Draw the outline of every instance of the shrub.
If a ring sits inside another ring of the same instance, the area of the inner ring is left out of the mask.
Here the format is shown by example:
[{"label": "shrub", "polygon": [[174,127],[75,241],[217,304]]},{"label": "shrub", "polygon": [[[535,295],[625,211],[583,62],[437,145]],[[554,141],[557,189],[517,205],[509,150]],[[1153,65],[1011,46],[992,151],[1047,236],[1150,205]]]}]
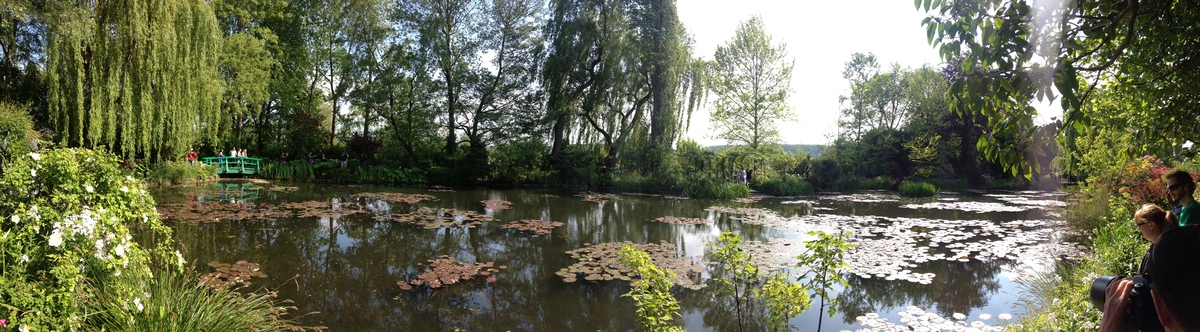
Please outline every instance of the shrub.
[{"label": "shrub", "polygon": [[499,145],[495,147],[493,152],[488,155],[491,166],[491,173],[490,177],[493,181],[501,183],[514,184],[532,183],[545,184],[548,179],[547,173],[543,168],[545,164],[545,157],[549,150],[544,143],[537,140]]},{"label": "shrub", "polygon": [[892,189],[892,182],[886,178],[880,177],[865,180],[860,178],[852,177],[845,177],[837,180],[835,186],[837,189],[845,191],[868,190],[873,190]]},{"label": "shrub", "polygon": [[0,138],[5,141],[6,146],[0,153],[6,162],[11,162],[14,157],[19,157],[24,155],[31,151],[30,146],[30,142],[35,136],[33,131],[32,119],[28,113],[26,106],[11,104],[7,102],[0,102]]},{"label": "shrub", "polygon": [[215,166],[207,165],[198,162],[193,165],[183,162],[168,161],[152,164],[143,176],[144,180],[150,185],[163,186],[214,180],[218,177],[216,173],[217,170]]},{"label": "shrub", "polygon": [[676,275],[670,270],[660,269],[654,265],[647,253],[639,250],[628,244],[620,249],[620,260],[622,264],[629,266],[640,279],[633,282],[633,286],[629,293],[622,296],[632,298],[637,308],[636,312],[642,324],[650,331],[685,331],[676,324],[676,318],[680,316],[680,307],[678,302],[670,292],[672,285],[671,279]]},{"label": "shrub", "polygon": [[936,195],[939,189],[932,184],[924,182],[915,182],[905,181],[899,185],[899,195],[907,197],[926,197]]},{"label": "shrub", "polygon": [[813,186],[798,176],[787,174],[781,174],[779,177],[760,180],[757,189],[765,193],[776,196],[791,196],[810,195],[815,192]]},{"label": "shrub", "polygon": [[[178,252],[173,250],[170,229],[160,223],[154,202],[141,182],[130,176],[122,176],[117,157],[109,153],[78,149],[56,149],[41,154],[29,153],[19,157],[5,169],[0,187],[0,231],[4,234],[0,244],[4,268],[0,280],[0,316],[15,324],[35,330],[81,330],[89,316],[83,305],[104,293],[106,302],[132,303],[142,297],[142,287],[139,283],[112,284],[101,292],[84,281],[106,285],[120,275],[144,282],[151,279],[151,265],[179,267],[183,262]],[[129,227],[146,228],[156,243],[133,242]]]},{"label": "shrub", "polygon": [[295,161],[287,163],[269,162],[264,161],[261,167],[260,176],[266,179],[279,180],[305,180],[312,181],[315,177],[314,166],[302,161]]},{"label": "shrub", "polygon": [[730,182],[710,181],[700,181],[696,183],[687,185],[684,191],[684,195],[691,198],[710,199],[727,199],[740,198],[749,196],[749,187],[743,185]]}]

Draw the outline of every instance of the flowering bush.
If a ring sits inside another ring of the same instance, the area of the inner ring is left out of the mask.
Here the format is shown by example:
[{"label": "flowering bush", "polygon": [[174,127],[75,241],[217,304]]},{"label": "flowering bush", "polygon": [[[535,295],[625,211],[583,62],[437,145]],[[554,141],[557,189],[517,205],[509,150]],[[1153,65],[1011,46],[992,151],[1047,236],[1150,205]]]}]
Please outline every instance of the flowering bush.
[{"label": "flowering bush", "polygon": [[1173,170],[1168,167],[1158,158],[1147,155],[1136,159],[1123,166],[1109,184],[1111,191],[1129,195],[1133,203],[1139,206],[1146,203],[1154,203],[1166,207],[1168,202],[1166,195],[1165,185],[1163,176]]},{"label": "flowering bush", "polygon": [[[8,323],[34,330],[79,330],[86,324],[85,306],[99,301],[102,293],[105,301],[116,301],[132,312],[143,310],[148,296],[142,284],[153,278],[152,266],[167,266],[182,272],[183,258],[173,247],[170,229],[160,223],[152,198],[139,180],[121,174],[117,157],[109,153],[80,149],[56,149],[43,154],[31,153],[14,160],[4,169],[0,189],[0,263],[0,316]],[[132,240],[129,227],[145,227],[154,243],[145,243],[147,249]]]}]

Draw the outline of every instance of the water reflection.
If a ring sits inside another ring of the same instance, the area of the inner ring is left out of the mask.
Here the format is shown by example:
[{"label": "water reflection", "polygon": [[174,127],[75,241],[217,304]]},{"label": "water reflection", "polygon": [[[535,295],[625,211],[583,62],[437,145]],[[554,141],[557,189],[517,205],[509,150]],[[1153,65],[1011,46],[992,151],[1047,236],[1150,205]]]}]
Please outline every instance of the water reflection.
[{"label": "water reflection", "polygon": [[[211,223],[171,223],[187,257],[204,273],[209,261],[233,262],[241,259],[260,264],[268,279],[254,282],[277,289],[281,298],[293,299],[301,313],[315,312],[300,319],[306,324],[330,326],[335,330],[535,330],[539,331],[638,330],[631,299],[620,296],[630,289],[621,281],[564,283],[555,272],[576,262],[564,252],[591,244],[611,242],[657,243],[664,240],[686,256],[703,260],[708,244],[723,231],[734,231],[748,241],[798,237],[783,229],[743,223],[720,213],[705,210],[714,205],[767,208],[784,218],[801,218],[815,213],[862,214],[895,217],[957,219],[957,211],[900,209],[901,202],[883,198],[865,201],[821,199],[805,205],[770,199],[751,204],[698,200],[682,200],[622,195],[602,203],[586,201],[571,192],[545,191],[487,191],[429,192],[417,189],[290,184],[284,190],[272,185],[252,186],[260,194],[252,203],[263,207],[320,200],[330,208],[354,203],[370,213],[336,214],[305,218],[283,216],[265,222],[249,218]],[[1015,291],[1010,284],[998,282],[999,274],[1011,268],[1008,260],[978,261],[965,262],[930,261],[912,269],[916,272],[937,274],[932,285],[848,276],[849,287],[840,290],[839,319],[825,321],[824,329],[858,328],[853,320],[860,315],[913,305],[948,316],[1012,303],[991,303],[998,292]],[[410,291],[399,290],[395,282],[412,279],[424,270],[422,263],[446,254],[464,262],[491,262],[509,267],[495,274],[497,281],[489,284],[478,278],[435,289],[419,286]],[[737,322],[730,297],[717,295],[709,287],[696,291],[675,288],[684,316],[681,323],[690,330],[735,330]],[[448,208],[486,213],[496,219],[475,228],[424,229],[415,225],[374,221],[373,215],[413,211],[421,207]],[[564,222],[548,236],[534,237],[529,233],[500,228],[501,224],[524,219],[533,219]],[[413,204],[384,202],[354,196],[366,192],[402,192],[432,195],[438,199]],[[747,329],[762,330],[766,307],[754,300],[745,306]],[[198,199],[194,190],[156,193],[158,201],[164,205]],[[1034,216],[1035,212],[986,214],[971,213],[961,218],[1007,221]],[[662,216],[701,218],[711,222],[700,225],[674,225],[647,221]],[[812,310],[791,322],[803,331],[816,325],[816,315]],[[483,210],[484,200],[512,201],[512,209]],[[966,200],[988,197],[960,197]]]}]

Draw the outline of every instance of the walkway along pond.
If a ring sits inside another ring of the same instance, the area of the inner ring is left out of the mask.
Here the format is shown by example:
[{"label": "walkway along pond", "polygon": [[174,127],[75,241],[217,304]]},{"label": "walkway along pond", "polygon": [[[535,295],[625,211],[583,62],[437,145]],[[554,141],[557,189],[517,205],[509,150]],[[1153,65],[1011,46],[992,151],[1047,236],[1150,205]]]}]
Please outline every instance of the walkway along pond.
[{"label": "walkway along pond", "polygon": [[[1053,268],[1055,259],[1078,257],[1081,247],[1063,240],[1060,194],[1037,192],[944,193],[934,199],[910,200],[880,192],[732,201],[695,200],[672,197],[531,190],[478,190],[438,191],[404,188],[277,183],[235,186],[255,191],[255,195],[231,195],[226,185],[174,188],[155,193],[160,210],[198,272],[222,271],[280,291],[280,298],[294,300],[306,324],[327,326],[335,330],[451,331],[457,328],[470,331],[619,331],[638,330],[631,299],[620,296],[630,290],[625,273],[597,264],[605,248],[624,242],[641,245],[681,274],[673,291],[681,303],[684,328],[690,331],[736,331],[731,299],[714,294],[707,271],[706,243],[714,242],[723,230],[739,234],[762,266],[793,266],[809,230],[850,231],[856,249],[849,254],[848,287],[839,290],[838,317],[824,320],[822,330],[904,330],[917,326],[943,330],[997,330],[1020,315],[1018,278]],[[816,330],[817,310],[813,309],[790,321],[796,330]],[[761,330],[766,307],[749,307],[748,330]]]}]

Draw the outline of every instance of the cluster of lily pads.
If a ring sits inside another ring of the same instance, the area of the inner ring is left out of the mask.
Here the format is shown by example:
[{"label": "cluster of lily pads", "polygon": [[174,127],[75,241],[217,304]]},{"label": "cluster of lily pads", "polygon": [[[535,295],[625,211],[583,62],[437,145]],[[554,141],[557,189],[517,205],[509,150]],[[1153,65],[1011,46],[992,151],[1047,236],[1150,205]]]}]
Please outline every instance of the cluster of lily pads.
[{"label": "cluster of lily pads", "polygon": [[673,271],[676,275],[671,281],[682,287],[697,290],[703,288],[704,284],[697,281],[704,270],[703,264],[675,250],[674,246],[665,242],[645,244],[635,244],[629,241],[623,242],[607,242],[594,245],[588,244],[581,248],[565,252],[579,262],[555,272],[567,283],[576,282],[581,275],[584,280],[596,282],[600,281],[621,280],[629,281],[636,277],[632,272],[632,268],[620,262],[620,249],[625,246],[630,245],[649,254],[652,263],[659,268]]},{"label": "cluster of lily pads", "polygon": [[214,268],[214,272],[199,276],[200,283],[213,289],[218,289],[237,284],[243,286],[247,286],[251,285],[250,278],[264,278],[268,276],[264,273],[260,272],[260,267],[258,264],[241,261],[231,264],[212,261],[207,265]]},{"label": "cluster of lily pads", "polygon": [[606,203],[607,201],[620,199],[614,194],[604,194],[592,192],[585,192],[575,195],[583,198],[583,201],[599,203]]},{"label": "cluster of lily pads", "polygon": [[667,199],[674,200],[685,200],[689,199],[688,197],[672,195],[654,194],[646,193],[626,192],[622,192],[621,195],[632,196],[651,197]]},{"label": "cluster of lily pads", "polygon": [[535,233],[535,237],[542,235],[546,235],[550,234],[553,228],[564,226],[565,224],[561,222],[553,221],[535,220],[529,219],[531,220],[521,220],[509,223],[501,226],[502,228],[511,229],[515,229],[519,231],[531,231]]},{"label": "cluster of lily pads", "polygon": [[664,223],[680,225],[690,225],[703,224],[707,223],[707,219],[695,218],[682,217],[668,216],[664,216],[662,217],[656,218],[649,220],[652,222]]},{"label": "cluster of lily pads", "polygon": [[424,285],[433,289],[444,287],[465,280],[470,280],[477,276],[483,276],[488,283],[496,282],[496,278],[493,274],[508,267],[503,265],[494,267],[494,262],[479,262],[471,263],[460,261],[453,257],[447,255],[443,255],[435,259],[428,260],[429,264],[425,268],[423,272],[415,278],[407,281],[403,280],[397,282],[398,287],[403,290],[411,290],[415,286]]},{"label": "cluster of lily pads", "polygon": [[490,210],[504,210],[511,209],[512,202],[501,200],[485,200],[481,201],[483,204],[485,209]]},{"label": "cluster of lily pads", "polygon": [[[848,240],[856,247],[845,257],[850,268],[845,271],[862,277],[930,284],[936,276],[931,273],[922,273],[914,270],[923,263],[933,261],[967,262],[974,260],[1008,259],[1017,262],[1019,271],[1060,258],[1072,259],[1082,255],[1084,249],[1081,245],[1054,240],[1063,234],[1062,220],[1023,220],[1004,222],[981,220],[943,220],[916,218],[819,214],[787,218],[768,210],[724,207],[717,206],[708,209],[747,223],[768,226],[795,234],[803,234],[815,229],[830,231],[850,231],[855,235]],[[904,205],[908,208],[927,207],[950,207],[971,212],[1024,211],[1034,208],[1051,209],[1064,203],[1051,199],[1030,199],[1028,195],[993,195],[996,199],[1018,205],[1012,206],[1002,203],[954,202],[957,198],[951,197],[934,203]],[[784,241],[757,243],[747,241],[744,246],[761,252],[754,257],[774,261],[763,264],[778,266],[791,266],[794,261],[793,257],[803,252],[804,246],[794,246]],[[821,199],[846,200],[858,196],[864,196],[862,200],[884,202],[893,200],[886,194],[832,196]],[[814,204],[807,201],[791,204]]]},{"label": "cluster of lily pads", "polygon": [[281,208],[295,211],[295,217],[302,218],[340,217],[348,215],[368,212],[370,210],[363,206],[354,202],[343,202],[336,200],[331,201],[315,201],[293,202],[284,203],[280,205]]},{"label": "cluster of lily pads", "polygon": [[438,199],[430,195],[420,194],[396,193],[360,193],[353,196],[361,198],[372,199],[398,203],[415,204],[424,201],[435,201]]},{"label": "cluster of lily pads", "polygon": [[978,315],[978,319],[968,322],[966,314],[956,313],[950,318],[944,318],[935,313],[925,311],[914,306],[910,306],[898,313],[900,324],[890,322],[876,313],[870,313],[855,318],[857,322],[868,327],[857,331],[977,331],[981,332],[994,331],[1003,331],[1005,326],[1009,324],[1012,318],[1011,314],[1003,313],[994,317],[987,313]]},{"label": "cluster of lily pads", "polygon": [[484,223],[495,219],[490,216],[467,210],[459,210],[451,208],[439,208],[421,207],[412,212],[400,214],[383,214],[373,218],[381,221],[385,220],[418,225],[428,229],[443,228],[474,228]]},{"label": "cluster of lily pads", "polygon": [[185,223],[206,223],[237,220],[261,220],[272,221],[282,217],[290,217],[292,212],[282,210],[277,206],[244,202],[204,201],[193,201],[189,202],[172,203],[160,205],[157,209],[162,220],[172,220]]}]

